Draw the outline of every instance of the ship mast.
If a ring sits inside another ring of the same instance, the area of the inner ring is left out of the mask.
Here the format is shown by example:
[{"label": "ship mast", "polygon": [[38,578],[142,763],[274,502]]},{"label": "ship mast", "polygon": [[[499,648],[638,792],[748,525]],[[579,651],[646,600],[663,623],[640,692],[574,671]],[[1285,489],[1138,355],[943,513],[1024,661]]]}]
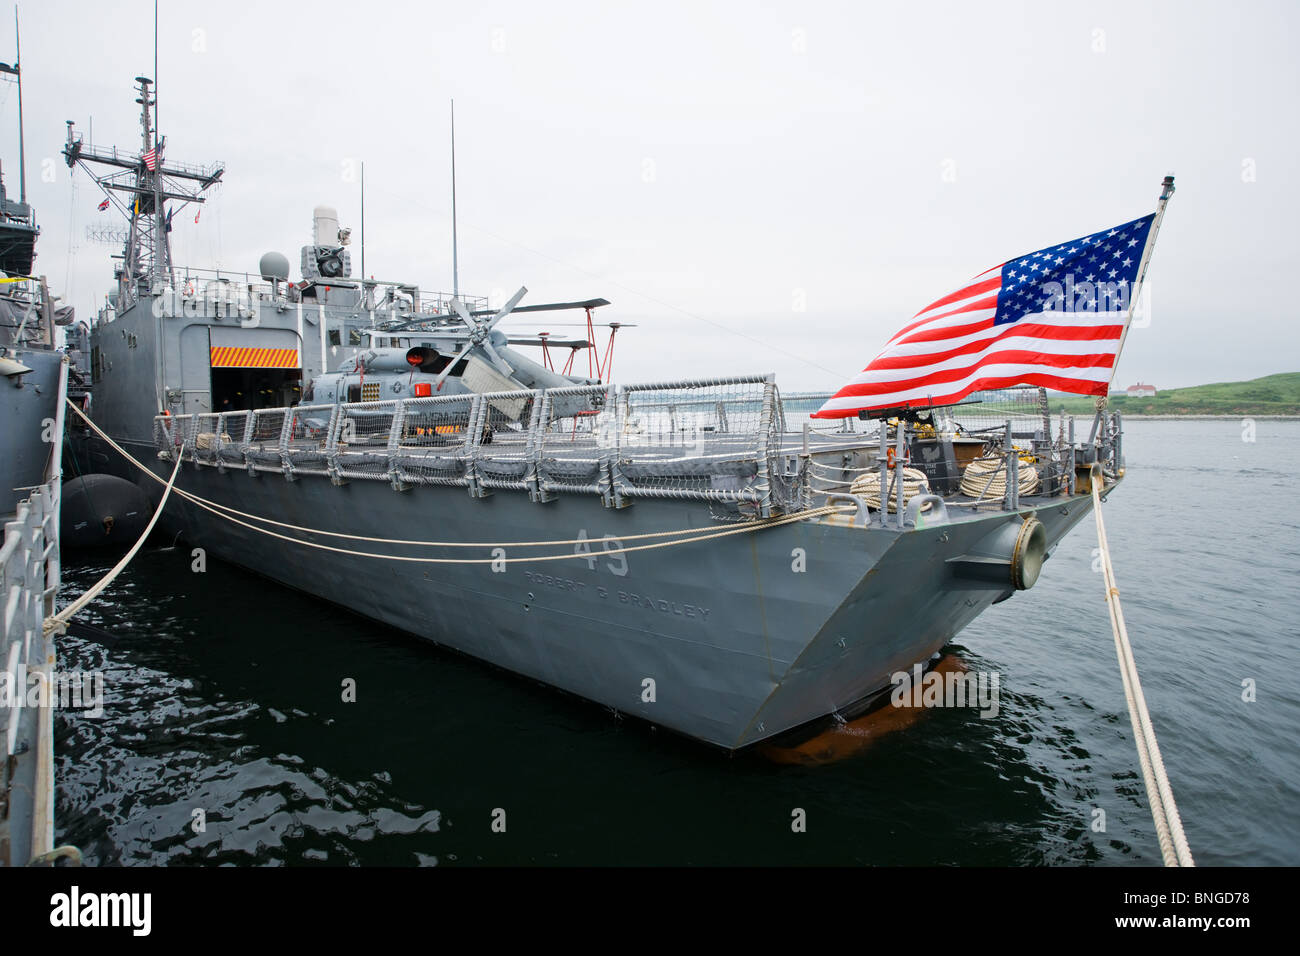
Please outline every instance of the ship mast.
[{"label": "ship mast", "polygon": [[[15,7],[15,58],[13,66],[0,62],[0,74],[12,75],[17,83],[18,111],[19,178],[20,182],[20,190],[19,203],[25,206],[26,202],[25,169],[25,142],[23,112],[23,99],[21,67],[21,46],[19,34],[18,11]],[[11,216],[10,210],[5,209],[3,215]]]},{"label": "ship mast", "polygon": [[[130,222],[130,232],[135,238],[134,243],[129,235],[125,251],[124,266],[128,275],[141,274],[154,279],[165,273],[170,277],[169,244],[164,233],[162,250],[158,249],[157,208],[158,192],[156,170],[150,171],[144,157],[152,154],[157,162],[151,119],[151,107],[156,106],[156,96],[151,96],[149,79],[142,76],[136,77],[138,97],[135,101],[141,105],[141,121],[142,139],[141,154],[144,171],[140,174],[141,184],[148,186],[150,203],[141,203],[141,196],[137,193]],[[151,268],[146,272],[146,262]],[[158,262],[160,250],[162,261]]]},{"label": "ship mast", "polygon": [[158,136],[156,126],[156,96],[151,89],[154,81],[140,75],[136,80],[137,102],[141,107],[141,148],[138,155],[113,148],[101,149],[85,145],[70,120],[67,124],[67,139],[63,154],[69,169],[80,165],[128,219],[128,228],[121,265],[118,270],[117,305],[119,312],[140,298],[162,288],[175,287],[170,244],[170,221],[175,212],[188,204],[206,202],[205,192],[220,181],[225,169],[220,163],[203,167],[164,160],[165,137]]},{"label": "ship mast", "polygon": [[20,203],[26,204],[25,173],[25,137],[24,132],[20,42],[19,29],[18,10],[15,6],[15,33],[16,53],[13,71],[17,78],[18,94],[19,148],[20,180]]}]

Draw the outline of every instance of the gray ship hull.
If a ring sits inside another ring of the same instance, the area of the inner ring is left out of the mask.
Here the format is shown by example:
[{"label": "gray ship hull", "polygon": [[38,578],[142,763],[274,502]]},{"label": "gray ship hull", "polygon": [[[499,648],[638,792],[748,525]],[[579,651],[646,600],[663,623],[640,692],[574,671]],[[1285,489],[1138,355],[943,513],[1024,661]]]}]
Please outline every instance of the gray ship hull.
[{"label": "gray ship hull", "polygon": [[[616,556],[602,554],[602,537],[625,539],[666,529],[735,527],[712,519],[707,503],[647,498],[626,509],[605,509],[598,497],[565,495],[543,505],[511,491],[473,500],[463,488],[419,487],[400,492],[383,482],[357,481],[339,486],[320,476],[285,477],[183,463],[177,485],[209,501],[290,524],[344,533],[450,541],[497,542],[592,538],[592,557],[507,566],[498,572],[485,565],[414,563],[318,550],[250,530],[173,497],[166,519],[194,548],[416,636],[724,749],[739,749],[849,707],[889,686],[890,675],[929,658],[990,604],[1013,593],[1010,583],[964,579],[945,558],[972,550],[994,530],[1033,512],[1046,527],[1048,550],[1092,509],[1086,495],[1028,504],[1017,515],[1003,512],[955,516],[948,523],[905,531],[822,520],[796,522],[755,532]],[[133,443],[129,450],[165,479],[172,468],[152,447]],[[398,547],[393,555],[463,557],[471,551]],[[575,551],[572,545],[507,551],[508,556]],[[318,536],[329,547],[360,549],[356,542]],[[801,548],[807,569],[795,571]]]},{"label": "gray ship hull", "polygon": [[42,483],[55,448],[54,422],[58,414],[62,396],[59,390],[60,370],[64,358],[63,353],[45,349],[13,349],[7,356],[32,370],[12,378],[0,378],[0,514],[13,515],[19,501],[28,497],[30,490]]}]

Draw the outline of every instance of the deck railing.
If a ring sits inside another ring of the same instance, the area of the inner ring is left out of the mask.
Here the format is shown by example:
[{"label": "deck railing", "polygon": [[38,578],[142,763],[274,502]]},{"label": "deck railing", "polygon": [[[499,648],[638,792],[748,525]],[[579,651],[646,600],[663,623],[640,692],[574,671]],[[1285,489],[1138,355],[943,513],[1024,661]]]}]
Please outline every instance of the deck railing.
[{"label": "deck railing", "polygon": [[1120,417],[1099,412],[1087,443],[1075,444],[1075,420],[1061,418],[1054,434],[1052,418],[1037,411],[971,432],[895,423],[862,423],[864,432],[811,432],[820,444],[809,450],[809,425],[801,422],[802,433],[787,432],[786,409],[771,375],[660,383],[581,386],[162,417],[156,420],[155,440],[163,457],[179,454],[195,464],[282,475],[291,480],[314,474],[339,482],[386,479],[398,490],[417,485],[459,486],[478,498],[496,491],[524,491],[536,502],[550,501],[559,493],[598,495],[611,507],[620,507],[639,497],[716,501],[749,516],[788,513],[848,492],[855,477],[871,471],[888,491],[881,525],[902,527],[907,515],[895,463],[925,469],[934,463],[911,462],[914,439],[963,440],[982,464],[977,490],[958,492],[959,473],[949,473],[928,488],[955,503],[979,509],[1019,510],[1023,475],[1034,497],[1075,494],[1078,470],[1097,460],[1112,477],[1122,468]]},{"label": "deck railing", "polygon": [[775,452],[772,436],[781,428],[780,400],[772,376],[744,376],[629,386],[593,385],[368,402],[159,417],[155,421],[155,443],[163,457],[179,456],[200,465],[279,473],[292,480],[305,475],[326,476],[338,483],[354,480],[387,480],[398,488],[419,485],[459,485],[478,498],[497,490],[524,491],[541,503],[560,493],[598,494],[613,508],[639,496],[698,499],[741,505],[762,515],[798,506],[798,496],[773,501],[771,474]]}]

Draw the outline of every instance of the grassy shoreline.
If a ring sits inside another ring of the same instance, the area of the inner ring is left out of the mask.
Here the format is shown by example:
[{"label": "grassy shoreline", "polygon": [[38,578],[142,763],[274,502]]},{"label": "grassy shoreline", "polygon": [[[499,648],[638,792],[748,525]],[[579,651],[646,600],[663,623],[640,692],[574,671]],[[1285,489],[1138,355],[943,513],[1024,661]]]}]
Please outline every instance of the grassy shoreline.
[{"label": "grassy shoreline", "polygon": [[[1130,417],[1184,417],[1201,416],[1230,417],[1251,416],[1300,417],[1300,373],[1282,373],[1244,382],[1218,383],[1159,392],[1154,398],[1133,398],[1126,396],[1110,396],[1108,406]],[[1091,414],[1096,405],[1093,398],[1049,392],[1049,404],[1054,414],[1064,407],[1067,413],[1076,415]]]}]

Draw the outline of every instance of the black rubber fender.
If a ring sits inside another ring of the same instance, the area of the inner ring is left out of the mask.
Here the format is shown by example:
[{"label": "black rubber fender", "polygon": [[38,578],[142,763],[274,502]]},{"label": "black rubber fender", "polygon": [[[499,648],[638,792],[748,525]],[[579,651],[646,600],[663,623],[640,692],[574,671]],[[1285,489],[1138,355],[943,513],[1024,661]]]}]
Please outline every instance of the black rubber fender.
[{"label": "black rubber fender", "polygon": [[64,483],[62,491],[60,534],[62,547],[67,549],[129,546],[140,536],[154,513],[149,498],[140,486],[123,478],[102,473],[80,476]]}]

